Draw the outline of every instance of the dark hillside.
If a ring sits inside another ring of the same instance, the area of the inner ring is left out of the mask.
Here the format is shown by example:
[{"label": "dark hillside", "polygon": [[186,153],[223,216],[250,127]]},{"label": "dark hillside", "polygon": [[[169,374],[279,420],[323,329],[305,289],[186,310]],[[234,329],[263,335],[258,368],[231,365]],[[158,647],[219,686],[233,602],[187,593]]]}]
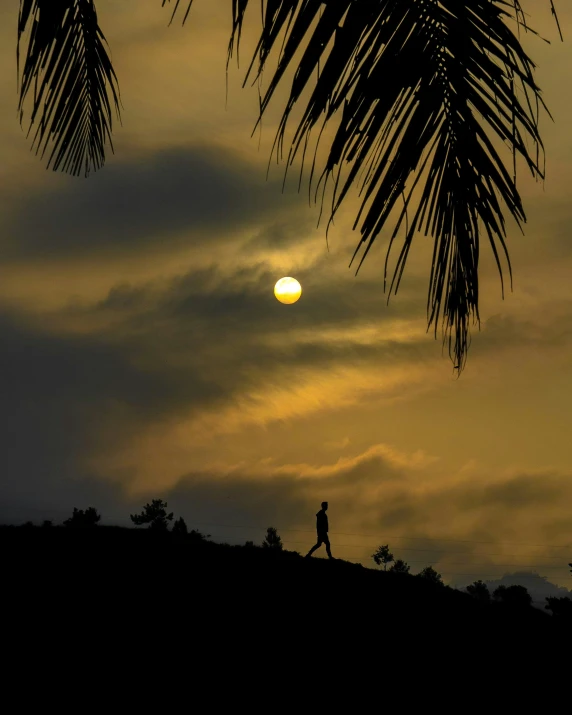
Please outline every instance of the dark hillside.
[{"label": "dark hillside", "polygon": [[390,668],[404,676],[488,673],[487,678],[526,669],[538,671],[550,662],[552,670],[570,650],[571,636],[551,616],[531,607],[516,611],[498,604],[483,605],[464,593],[408,575],[385,573],[342,561],[304,559],[297,554],[253,547],[228,546],[144,530],[103,527],[85,529],[1,527],[0,545],[4,566],[5,612],[10,614],[5,630],[16,644],[46,648],[55,657],[60,652],[81,658],[107,659],[121,652],[125,658],[122,668],[129,670],[138,656],[153,657],[156,668],[162,668],[179,652],[174,664],[196,673],[205,671],[210,679],[222,667],[234,672],[258,672],[265,666],[298,673],[342,671],[345,678],[362,680],[369,669]]}]

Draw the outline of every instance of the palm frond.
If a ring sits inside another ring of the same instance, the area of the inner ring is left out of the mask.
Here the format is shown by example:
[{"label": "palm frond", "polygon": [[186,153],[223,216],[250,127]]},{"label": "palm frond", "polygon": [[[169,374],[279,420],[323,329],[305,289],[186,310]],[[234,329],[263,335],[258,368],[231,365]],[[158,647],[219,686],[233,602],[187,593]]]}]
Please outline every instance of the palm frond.
[{"label": "palm frond", "polygon": [[54,160],[53,171],[60,169],[79,176],[83,166],[86,178],[92,168],[96,170],[105,163],[104,149],[107,135],[112,150],[111,130],[112,126],[111,108],[106,89],[107,81],[110,86],[119,120],[119,93],[116,76],[102,42],[105,38],[98,25],[96,10],[93,0],[21,0],[18,25],[17,70],[20,78],[19,54],[20,40],[32,16],[33,20],[27,54],[23,70],[18,109],[22,123],[24,101],[34,79],[34,101],[28,136],[39,112],[41,112],[33,144],[38,143],[36,155],[45,137],[42,159],[51,138],[54,144],[47,166]]},{"label": "palm frond", "polygon": [[[335,115],[341,117],[315,191],[322,185],[322,205],[327,182],[334,182],[330,223],[353,185],[358,184],[362,201],[354,226],[362,233],[352,261],[362,252],[357,271],[402,197],[404,204],[394,223],[385,263],[384,290],[387,282],[387,265],[392,245],[405,220],[405,236],[388,293],[397,292],[414,235],[418,232],[433,236],[434,245],[427,304],[428,329],[442,319],[443,345],[448,342],[449,354],[459,375],[464,367],[470,342],[469,320],[480,325],[478,306],[478,262],[481,236],[486,235],[496,259],[504,298],[504,284],[499,248],[505,253],[512,285],[512,269],[505,241],[506,232],[503,203],[521,230],[526,217],[516,183],[516,157],[520,155],[535,178],[545,177],[540,163],[543,147],[538,127],[540,105],[546,109],[533,75],[534,66],[508,22],[533,33],[517,0],[263,0],[262,32],[246,77],[259,78],[280,36],[286,35],[277,57],[278,65],[261,100],[259,121],[298,51],[302,50],[275,141],[276,158],[282,158],[286,127],[291,111],[312,77],[318,77],[288,151],[286,171],[301,151],[303,165],[310,132],[320,123],[319,143],[325,127]],[[248,0],[234,0],[229,57],[238,46]],[[512,154],[512,174],[508,171],[497,149],[503,142]],[[316,160],[315,154],[309,181],[312,186]]]},{"label": "palm frond", "polygon": [[[188,4],[186,12],[183,18],[182,24],[184,25],[189,14],[191,7],[193,3],[193,0],[188,0]],[[171,24],[177,12],[180,2],[180,0],[175,0],[175,4],[169,25]],[[164,7],[166,2],[170,2],[170,0],[162,0],[162,7]],[[233,0],[233,3],[240,2],[240,0]],[[248,2],[248,0],[245,1]],[[234,7],[233,10],[234,13]]]},{"label": "palm frond", "polygon": [[550,4],[551,12],[555,20],[559,33],[559,35],[562,42],[563,40],[563,36],[559,20],[554,4],[554,0],[550,0]]},{"label": "palm frond", "polygon": [[[327,123],[339,112],[340,120],[315,192],[322,185],[322,204],[328,181],[333,180],[332,220],[354,182],[360,186],[363,199],[354,227],[360,226],[361,237],[352,262],[363,248],[358,270],[401,196],[405,205],[395,222],[385,263],[384,290],[390,249],[405,219],[405,237],[388,293],[397,292],[414,234],[420,230],[435,239],[427,302],[428,330],[442,315],[443,339],[459,373],[464,368],[469,344],[469,318],[478,322],[478,259],[482,230],[487,235],[498,266],[504,298],[504,283],[498,248],[504,249],[512,284],[512,270],[505,242],[506,232],[501,203],[505,205],[521,229],[526,217],[516,185],[516,156],[521,155],[534,177],[544,178],[539,159],[543,149],[538,129],[539,106],[545,106],[533,76],[534,65],[507,24],[508,19],[530,31],[518,0],[262,0],[262,32],[246,77],[259,77],[280,35],[285,35],[271,83],[261,101],[260,118],[298,50],[305,44],[275,141],[277,156],[282,157],[288,116],[317,69],[318,78],[288,152],[287,168],[292,164],[303,145],[305,151],[311,131],[321,121],[320,138]],[[103,45],[93,0],[20,0],[17,57],[19,76],[19,43],[30,17],[34,16],[18,107],[22,123],[24,100],[35,78],[32,126],[41,106],[43,110],[35,138],[41,143],[51,122],[42,157],[51,137],[55,144],[48,164],[74,173],[103,165],[106,133],[111,145],[111,110],[105,87],[109,81],[119,118],[117,79]],[[227,60],[238,50],[248,0],[232,0],[232,28]],[[497,150],[502,141],[513,153],[513,172],[510,176]],[[548,1],[560,31],[553,0]],[[309,181],[312,186],[316,160],[315,154]],[[532,139],[534,152],[527,150],[526,139]],[[184,23],[194,0],[188,0]],[[181,2],[176,0],[171,22]]]}]

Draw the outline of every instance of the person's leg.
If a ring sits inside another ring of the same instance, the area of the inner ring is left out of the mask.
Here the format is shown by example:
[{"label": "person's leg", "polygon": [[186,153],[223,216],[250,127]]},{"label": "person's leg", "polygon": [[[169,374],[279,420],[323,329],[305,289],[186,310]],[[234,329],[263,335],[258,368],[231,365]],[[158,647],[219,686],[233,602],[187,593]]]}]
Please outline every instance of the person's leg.
[{"label": "person's leg", "polygon": [[306,557],[310,557],[322,544],[322,540],[319,538],[317,542],[310,550],[306,556]]},{"label": "person's leg", "polygon": [[332,559],[334,558],[331,553],[330,544],[330,542],[328,536],[325,536],[325,538],[323,537],[324,542],[326,547],[327,554],[330,559]]}]

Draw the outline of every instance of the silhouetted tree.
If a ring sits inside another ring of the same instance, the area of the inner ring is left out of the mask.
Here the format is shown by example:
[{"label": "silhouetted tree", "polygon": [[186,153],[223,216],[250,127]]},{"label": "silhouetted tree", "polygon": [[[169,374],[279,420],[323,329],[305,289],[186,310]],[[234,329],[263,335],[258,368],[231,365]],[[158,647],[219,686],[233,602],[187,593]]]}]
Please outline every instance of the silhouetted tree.
[{"label": "silhouetted tree", "polygon": [[276,550],[283,550],[283,546],[281,538],[278,534],[277,529],[273,527],[268,527],[266,536],[264,541],[261,545],[265,548],[268,548]]},{"label": "silhouetted tree", "polygon": [[50,520],[44,520],[42,524],[42,528],[48,528],[53,527],[53,522]]},{"label": "silhouetted tree", "polygon": [[74,507],[72,516],[63,522],[64,526],[74,528],[91,528],[96,527],[101,518],[96,509],[92,507],[88,507],[85,511]]},{"label": "silhouetted tree", "polygon": [[372,556],[375,563],[379,566],[383,563],[384,567],[384,570],[387,570],[387,564],[388,564],[394,561],[394,557],[392,553],[390,553],[388,545],[383,545],[378,547],[376,551]]},{"label": "silhouetted tree", "polygon": [[388,572],[400,573],[404,573],[406,574],[410,572],[410,566],[405,562],[401,559],[397,559],[390,568]]},{"label": "silhouetted tree", "polygon": [[147,503],[140,514],[130,515],[131,520],[137,525],[149,524],[149,528],[158,531],[168,531],[168,522],[173,520],[173,512],[167,514],[167,503],[160,499],[154,499],[151,503]]},{"label": "silhouetted tree", "polygon": [[[288,168],[302,153],[302,165],[312,130],[328,144],[323,168],[311,173],[322,185],[322,205],[329,181],[334,183],[330,222],[356,185],[363,199],[355,223],[361,233],[353,258],[363,251],[357,270],[380,234],[391,233],[386,259],[404,221],[406,231],[389,290],[397,292],[414,237],[423,232],[434,240],[427,309],[428,328],[442,320],[443,342],[460,374],[469,348],[469,320],[479,323],[479,247],[484,235],[491,244],[504,291],[500,249],[507,255],[505,213],[509,213],[520,228],[527,218],[516,179],[516,156],[521,156],[535,178],[544,178],[538,108],[546,106],[534,77],[535,66],[520,41],[520,26],[529,27],[519,1],[455,2],[455,13],[438,2],[358,2],[351,0],[304,2],[297,0],[233,0],[227,63],[238,53],[247,8],[258,5],[262,12],[262,28],[244,84],[261,78],[270,58],[270,78],[259,104],[259,122],[278,93],[286,102],[274,142],[277,160],[282,157],[287,127],[293,115],[301,118],[285,162]],[[93,0],[21,0],[17,43],[33,23],[22,73],[18,109],[22,123],[24,97],[34,88],[30,127],[37,120],[36,151],[53,143],[48,166],[78,175],[103,166],[107,137],[111,144],[112,100],[119,118],[120,102],[118,80],[103,41]],[[193,0],[175,1],[171,21],[181,5],[185,4],[184,25]],[[547,0],[560,31],[553,0]],[[507,150],[506,159],[497,152],[502,142]],[[333,132],[323,131],[327,123],[338,125]],[[292,84],[285,94],[279,90],[289,80]]]},{"label": "silhouetted tree", "polygon": [[24,528],[29,529],[34,527],[34,525],[32,521],[27,521],[21,525],[21,528]]},{"label": "silhouetted tree", "polygon": [[426,580],[439,585],[444,585],[441,574],[440,574],[431,566],[427,566],[417,575]]},{"label": "silhouetted tree", "polygon": [[188,529],[183,517],[178,518],[180,519],[175,520],[173,524],[172,533],[179,536],[183,536],[183,537],[188,535]]},{"label": "silhouetted tree", "polygon": [[188,540],[195,542],[200,542],[204,541],[212,536],[209,534],[204,535],[198,530],[192,529],[188,535]]},{"label": "silhouetted tree", "polygon": [[572,599],[565,597],[547,597],[545,608],[548,610],[552,611],[553,616],[572,620]]},{"label": "silhouetted tree", "polygon": [[486,584],[482,580],[478,580],[466,587],[467,593],[473,597],[478,600],[486,603],[490,602],[491,598],[490,592]]},{"label": "silhouetted tree", "polygon": [[248,539],[245,543],[245,547],[250,548],[254,548],[255,545],[253,541],[249,540]]},{"label": "silhouetted tree", "polygon": [[496,588],[492,595],[495,600],[511,606],[520,607],[530,606],[532,602],[532,598],[526,587],[517,584],[508,586],[501,585]]}]

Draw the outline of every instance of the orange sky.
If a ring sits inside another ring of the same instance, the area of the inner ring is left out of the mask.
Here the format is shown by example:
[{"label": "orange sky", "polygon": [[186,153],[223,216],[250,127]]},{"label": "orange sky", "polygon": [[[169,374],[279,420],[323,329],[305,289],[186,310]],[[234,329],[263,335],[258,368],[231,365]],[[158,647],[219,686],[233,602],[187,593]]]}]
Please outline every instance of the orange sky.
[{"label": "orange sky", "polygon": [[[547,182],[538,185],[522,171],[519,185],[528,217],[524,235],[507,223],[515,289],[502,300],[496,264],[487,244],[481,252],[481,332],[475,329],[465,372],[457,381],[440,340],[426,333],[426,300],[432,242],[418,235],[398,294],[387,307],[382,287],[387,234],[382,234],[357,277],[347,267],[359,236],[351,230],[359,198],[351,195],[325,241],[325,222],[316,229],[318,212],[296,188],[296,171],[282,194],[282,168],[274,166],[265,182],[266,165],[287,87],[283,87],[263,124],[262,135],[250,136],[257,114],[257,90],[240,88],[244,70],[231,69],[225,110],[225,61],[230,22],[230,0],[197,0],[185,27],[156,2],[97,0],[96,6],[122,92],[122,126],[116,121],[105,168],[85,179],[47,170],[26,136],[31,105],[28,101],[22,130],[16,114],[16,0],[0,0],[0,317],[3,338],[0,362],[8,396],[3,401],[1,519],[63,519],[73,507],[97,506],[105,523],[124,523],[128,512],[150,498],[163,497],[176,512],[222,541],[262,540],[266,525],[277,525],[289,547],[304,552],[313,542],[314,515],[323,499],[328,499],[333,554],[369,563],[374,546],[386,542],[416,570],[432,562],[449,582],[464,582],[529,565],[555,583],[572,587],[567,564],[572,558],[572,539],[572,295],[571,111],[572,7],[558,3],[565,43],[560,43],[546,3],[531,2],[533,26],[553,44],[527,37],[524,44],[538,66],[537,80],[555,120],[541,119],[547,157]],[[272,294],[277,278],[294,275],[303,285],[302,299],[292,307],[279,304]],[[247,21],[242,57],[244,69],[258,28],[256,12]]]}]

